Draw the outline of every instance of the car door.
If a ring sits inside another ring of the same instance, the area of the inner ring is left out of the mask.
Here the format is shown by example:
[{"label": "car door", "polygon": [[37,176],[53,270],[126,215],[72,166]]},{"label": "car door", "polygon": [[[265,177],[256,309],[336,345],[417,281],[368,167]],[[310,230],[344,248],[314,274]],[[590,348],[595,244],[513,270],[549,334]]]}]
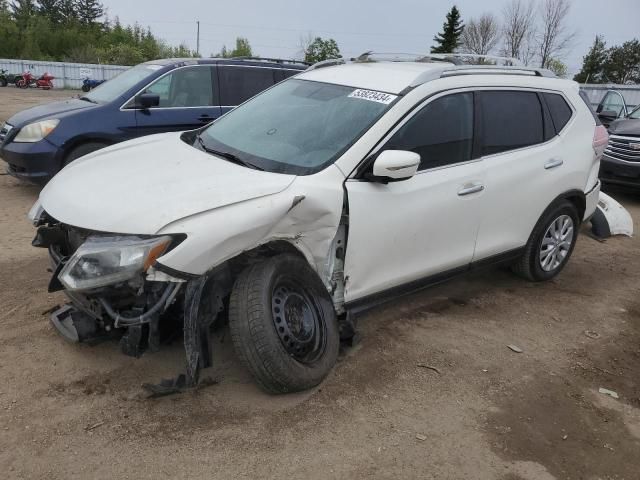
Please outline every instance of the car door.
[{"label": "car door", "polygon": [[[566,187],[564,161],[570,163],[571,159],[563,158],[563,149],[557,148],[562,139],[557,139],[551,118],[543,102],[542,95],[530,90],[483,90],[477,92],[479,115],[480,150],[486,173],[484,204],[473,261],[478,261],[502,254],[506,254],[524,246],[541,214]],[[573,112],[566,104],[570,117]]]},{"label": "car door", "polygon": [[147,135],[155,133],[196,129],[214,120],[220,116],[220,109],[217,98],[218,94],[215,82],[215,67],[210,65],[195,65],[174,69],[154,81],[140,93],[158,94],[161,100],[158,106],[145,109],[136,108],[136,127],[138,136]]},{"label": "car door", "polygon": [[222,115],[247,100],[275,84],[280,78],[276,79],[276,70],[272,67],[254,65],[236,64],[218,65],[218,76],[220,87],[220,102]]},{"label": "car door", "polygon": [[481,164],[474,156],[474,100],[471,91],[441,95],[431,98],[391,132],[377,153],[387,149],[414,151],[422,156],[419,170],[415,176],[407,180],[384,183],[358,178],[349,179],[345,184],[347,190],[349,222],[345,267],[346,285],[345,298],[347,302],[353,302],[395,287],[411,286],[413,282],[429,281],[429,277],[466,268],[472,259],[480,214],[484,172]]},{"label": "car door", "polygon": [[609,90],[605,95],[596,110],[596,112],[603,123],[607,126],[613,121],[619,118],[621,118],[627,115],[627,110],[624,98],[620,92],[612,90]]}]

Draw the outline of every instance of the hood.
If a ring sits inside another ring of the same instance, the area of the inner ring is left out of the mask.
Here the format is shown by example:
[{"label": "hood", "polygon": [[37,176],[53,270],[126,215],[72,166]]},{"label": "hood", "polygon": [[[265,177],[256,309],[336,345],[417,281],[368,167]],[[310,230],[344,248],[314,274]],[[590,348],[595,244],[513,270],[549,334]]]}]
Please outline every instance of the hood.
[{"label": "hood", "polygon": [[70,112],[83,109],[97,107],[100,105],[89,102],[73,98],[68,100],[60,101],[34,107],[22,111],[11,117],[7,122],[15,127],[20,128],[29,123],[48,118],[58,118]]},{"label": "hood", "polygon": [[623,135],[627,135],[640,136],[640,119],[620,119],[611,123],[608,130],[610,134]]},{"label": "hood", "polygon": [[291,184],[295,176],[265,172],[251,169],[201,151],[183,142],[178,132],[150,136],[116,145],[88,155],[64,168],[46,186],[40,194],[40,200],[45,211],[59,221],[74,226],[97,231],[128,234],[155,234],[167,224],[195,214],[240,202],[281,192]]}]

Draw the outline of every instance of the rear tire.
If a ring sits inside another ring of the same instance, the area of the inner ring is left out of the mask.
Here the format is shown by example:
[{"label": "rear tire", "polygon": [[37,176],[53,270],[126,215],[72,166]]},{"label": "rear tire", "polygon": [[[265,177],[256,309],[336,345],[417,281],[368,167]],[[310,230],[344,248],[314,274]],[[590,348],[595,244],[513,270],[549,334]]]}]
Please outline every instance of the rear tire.
[{"label": "rear tire", "polygon": [[550,280],[559,274],[568,262],[576,243],[580,224],[578,212],[575,206],[567,200],[561,200],[548,208],[536,224],[527,244],[523,255],[512,267],[513,272],[530,281],[536,282]]},{"label": "rear tire", "polygon": [[79,158],[83,156],[101,149],[107,147],[108,145],[104,143],[96,142],[88,142],[80,145],[71,150],[64,160],[63,167],[67,166],[70,163]]},{"label": "rear tire", "polygon": [[85,93],[90,91],[91,89],[89,85],[87,84],[83,84],[81,88],[82,91],[85,92]]},{"label": "rear tire", "polygon": [[229,326],[234,347],[242,362],[251,373],[261,388],[270,393],[284,393],[305,390],[318,385],[328,375],[335,364],[339,350],[339,332],[336,316],[329,294],[319,278],[304,259],[292,254],[284,254],[269,258],[246,268],[236,280],[230,299],[229,310]]},{"label": "rear tire", "polygon": [[0,78],[0,87],[6,87],[8,83],[6,79],[7,78]]}]

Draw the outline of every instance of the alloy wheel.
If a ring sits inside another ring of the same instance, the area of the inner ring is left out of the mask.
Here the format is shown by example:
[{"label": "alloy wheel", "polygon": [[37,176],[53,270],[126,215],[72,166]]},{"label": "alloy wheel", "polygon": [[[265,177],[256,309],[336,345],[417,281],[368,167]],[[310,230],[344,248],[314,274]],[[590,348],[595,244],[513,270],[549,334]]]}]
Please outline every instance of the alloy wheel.
[{"label": "alloy wheel", "polygon": [[567,258],[572,246],[574,235],[574,223],[572,218],[568,215],[562,215],[553,220],[547,229],[542,239],[539,252],[539,260],[541,268],[547,272],[553,271],[560,267]]}]

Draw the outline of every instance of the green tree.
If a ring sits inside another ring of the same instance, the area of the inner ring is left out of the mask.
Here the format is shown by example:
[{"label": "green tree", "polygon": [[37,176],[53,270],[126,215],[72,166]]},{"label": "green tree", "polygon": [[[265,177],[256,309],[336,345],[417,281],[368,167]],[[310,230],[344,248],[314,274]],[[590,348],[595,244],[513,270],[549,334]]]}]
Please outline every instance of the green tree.
[{"label": "green tree", "polygon": [[626,42],[619,46],[615,46],[609,49],[606,61],[604,65],[604,76],[607,81],[621,84],[640,83],[640,41],[635,39]]},{"label": "green tree", "polygon": [[39,14],[49,19],[52,23],[57,24],[62,21],[62,16],[60,10],[60,0],[39,0],[39,5],[38,10]]},{"label": "green tree", "polygon": [[304,60],[309,63],[315,63],[330,59],[342,58],[337,42],[331,38],[325,40],[320,37],[317,37],[304,48]]},{"label": "green tree", "polygon": [[248,39],[244,37],[236,37],[236,44],[234,50],[229,50],[224,44],[221,50],[215,57],[229,58],[236,57],[250,57],[255,56],[252,51],[252,48],[250,44]]},{"label": "green tree", "polygon": [[14,0],[11,4],[11,9],[13,17],[15,20],[19,29],[21,30],[26,28],[29,21],[37,12],[37,5],[35,0]]},{"label": "green tree", "polygon": [[460,13],[457,7],[454,5],[446,16],[446,20],[443,25],[443,31],[435,36],[434,41],[438,44],[431,48],[431,53],[452,53],[461,45],[461,38],[464,28]]},{"label": "green tree", "polygon": [[76,0],[75,5],[78,19],[85,25],[93,25],[104,15],[105,11],[103,5],[97,0]]},{"label": "green tree", "polygon": [[563,62],[556,58],[550,58],[547,62],[547,68],[557,75],[558,77],[562,78],[566,78],[568,71],[567,66]]},{"label": "green tree", "polygon": [[59,5],[58,7],[60,16],[65,23],[70,24],[78,21],[78,17],[75,0],[59,0]]},{"label": "green tree", "polygon": [[607,56],[606,44],[602,36],[596,35],[594,42],[588,53],[583,58],[583,64],[579,73],[574,76],[574,80],[580,83],[604,83],[603,72]]}]

